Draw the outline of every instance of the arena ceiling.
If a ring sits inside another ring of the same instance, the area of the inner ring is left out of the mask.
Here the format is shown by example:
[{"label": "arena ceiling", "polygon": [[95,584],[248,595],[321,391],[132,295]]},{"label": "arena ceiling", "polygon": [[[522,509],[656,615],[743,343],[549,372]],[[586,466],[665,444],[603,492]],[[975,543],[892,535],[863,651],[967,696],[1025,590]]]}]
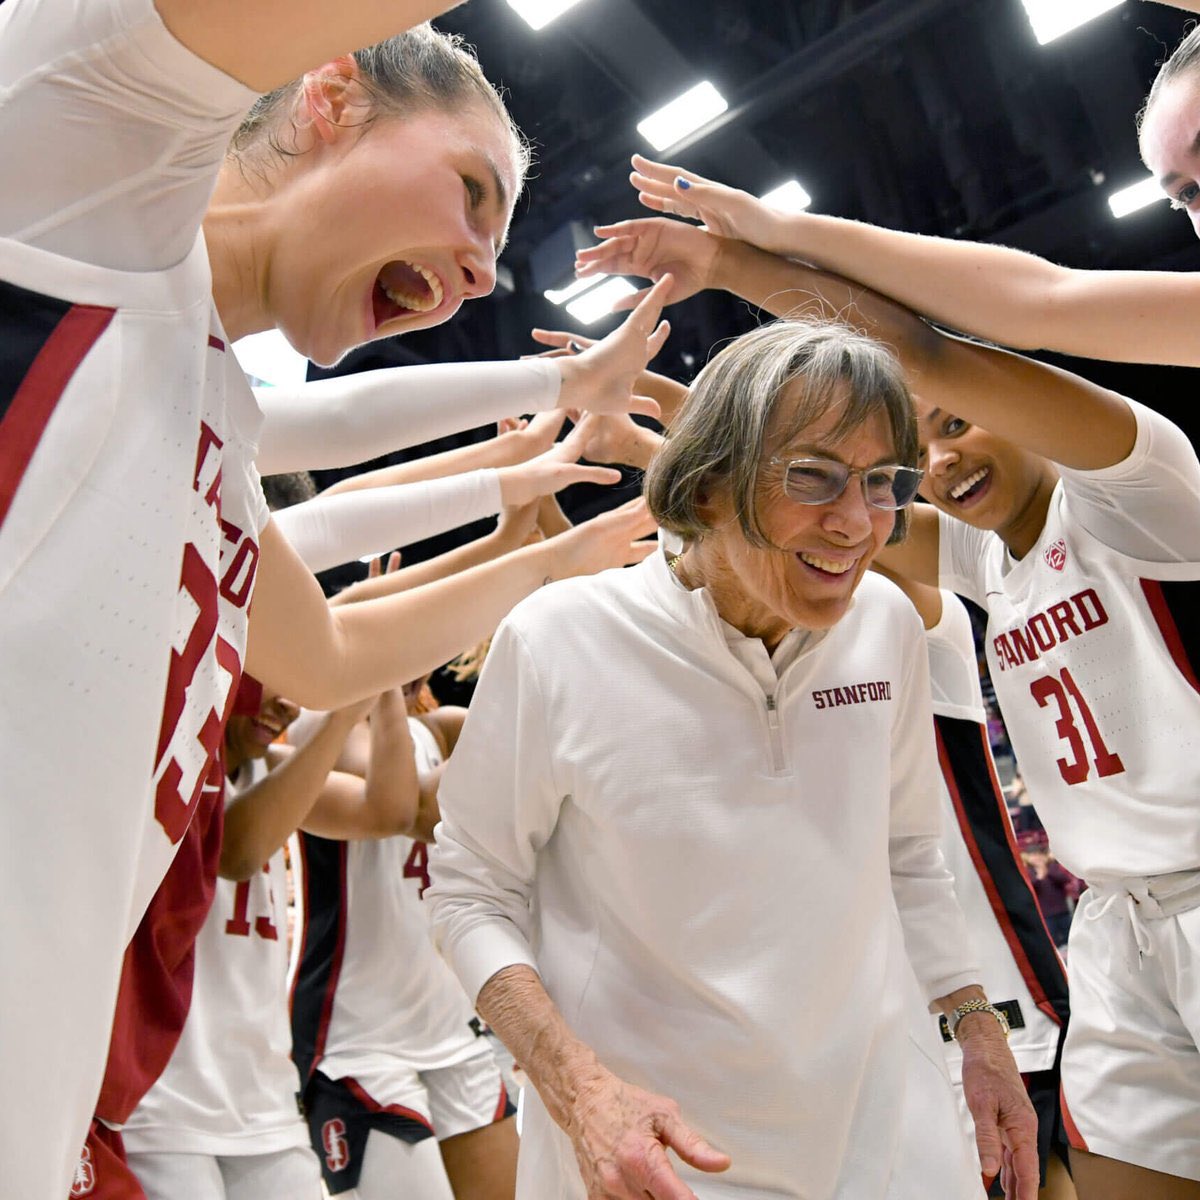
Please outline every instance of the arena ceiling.
[{"label": "arena ceiling", "polygon": [[[342,370],[394,363],[508,357],[531,350],[527,331],[535,325],[604,332],[611,322],[584,329],[541,295],[555,262],[569,269],[569,222],[583,226],[642,214],[627,183],[629,154],[648,149],[635,126],[649,112],[699,79],[710,79],[730,102],[725,115],[667,155],[668,160],[759,193],[793,176],[812,194],[814,210],[923,233],[1001,242],[1074,266],[1200,268],[1200,247],[1184,217],[1159,202],[1121,220],[1113,219],[1106,197],[1147,174],[1138,159],[1133,121],[1158,64],[1190,26],[1187,14],[1159,4],[1130,0],[1048,45],[1037,44],[1021,0],[585,0],[540,32],[531,30],[504,0],[471,0],[437,22],[473,43],[490,78],[506,87],[514,116],[536,146],[536,168],[517,211],[504,261],[513,287],[469,305],[448,326],[359,350]],[[670,310],[674,332],[657,368],[686,382],[702,364],[715,342],[754,325],[758,316],[728,297],[708,293]],[[1188,371],[1088,367],[1087,373],[1167,411],[1197,435],[1196,381]]]}]

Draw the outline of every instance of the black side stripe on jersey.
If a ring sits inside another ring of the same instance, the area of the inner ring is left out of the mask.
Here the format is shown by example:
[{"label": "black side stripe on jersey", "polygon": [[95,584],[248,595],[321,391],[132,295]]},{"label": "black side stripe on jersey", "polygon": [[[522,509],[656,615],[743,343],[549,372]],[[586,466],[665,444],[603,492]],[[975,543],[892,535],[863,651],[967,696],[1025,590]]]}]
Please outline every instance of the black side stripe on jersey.
[{"label": "black side stripe on jersey", "polygon": [[1200,600],[1200,585],[1193,581],[1169,582],[1141,579],[1140,584],[1162,637],[1178,669],[1193,689],[1200,693],[1200,679],[1197,672],[1200,667],[1200,612],[1197,607]]},{"label": "black side stripe on jersey", "polygon": [[1066,975],[1040,911],[1017,848],[1003,793],[996,778],[985,727],[972,721],[938,715],[934,718],[939,761],[964,840],[995,916],[1035,1003],[1045,1014],[1062,1026],[1069,1017],[1069,1007]]},{"label": "black side stripe on jersey", "polygon": [[293,1056],[300,1074],[302,1091],[322,1057],[335,993],[344,953],[346,925],[346,844],[300,832],[299,839],[303,880],[303,924],[299,962],[292,988],[291,1009]]},{"label": "black side stripe on jersey", "polygon": [[38,444],[62,394],[78,366],[110,323],[116,309],[72,304],[0,281],[0,422],[0,522],[2,526]]}]

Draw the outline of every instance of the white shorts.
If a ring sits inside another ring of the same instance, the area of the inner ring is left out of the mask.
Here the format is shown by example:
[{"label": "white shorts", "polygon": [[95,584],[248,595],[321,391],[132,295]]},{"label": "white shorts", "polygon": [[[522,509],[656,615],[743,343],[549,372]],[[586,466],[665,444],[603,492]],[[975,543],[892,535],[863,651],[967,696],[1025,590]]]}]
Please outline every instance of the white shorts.
[{"label": "white shorts", "polygon": [[309,1147],[292,1147],[272,1153],[240,1156],[216,1156],[186,1153],[144,1153],[127,1155],[128,1165],[145,1191],[147,1200],[267,1200],[321,1200],[324,1194],[318,1160]]},{"label": "white shorts", "polygon": [[1084,895],[1076,912],[1069,939],[1071,1014],[1062,1063],[1064,1121],[1073,1147],[1187,1179],[1200,1179],[1200,906],[1170,916],[1152,917],[1153,901],[1136,904],[1128,894],[1092,890]]},{"label": "white shorts", "polygon": [[481,1042],[480,1053],[449,1067],[417,1071],[394,1062],[382,1062],[373,1069],[355,1069],[352,1090],[369,1107],[404,1113],[429,1128],[439,1141],[492,1124],[510,1114],[512,1109],[499,1066],[489,1045]]}]

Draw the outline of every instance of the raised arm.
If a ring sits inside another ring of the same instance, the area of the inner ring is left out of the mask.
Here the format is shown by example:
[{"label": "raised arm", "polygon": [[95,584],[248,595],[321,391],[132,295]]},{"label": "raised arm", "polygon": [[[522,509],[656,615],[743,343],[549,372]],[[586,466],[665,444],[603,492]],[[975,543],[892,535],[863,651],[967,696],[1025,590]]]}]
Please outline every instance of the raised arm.
[{"label": "raised arm", "polygon": [[607,253],[602,242],[589,259],[597,268],[652,275],[662,263],[688,261],[694,286],[726,289],[779,316],[805,315],[839,319],[884,342],[898,355],[917,397],[1065,466],[1086,470],[1109,466],[1126,458],[1133,446],[1136,422],[1125,398],[1070,373],[991,346],[975,343],[938,331],[900,303],[835,275],[681,223],[652,219],[611,226]]},{"label": "raised arm", "polygon": [[371,488],[426,481],[478,470],[518,465],[551,449],[567,415],[561,409],[538,414],[523,428],[503,432],[494,437],[437,454],[427,455],[412,461],[361,473],[340,481],[323,490],[321,496],[329,496]]},{"label": "raised arm", "polygon": [[343,605],[395,594],[425,585],[494,560],[527,544],[535,528],[541,507],[550,497],[520,508],[503,510],[494,531],[438,556],[395,571],[367,578],[349,586],[330,600],[331,606],[339,607]]},{"label": "raised arm", "polygon": [[524,413],[574,407],[607,412],[637,412],[658,416],[657,403],[636,393],[648,362],[660,351],[670,328],[658,318],[671,285],[669,279],[643,302],[625,323],[580,354],[552,361],[536,358],[512,362],[452,364],[393,368],[275,388],[259,388],[255,394],[265,418],[256,461],[262,475],[349,465],[410,445]]},{"label": "raised arm", "polygon": [[379,42],[457,6],[457,0],[350,0],[333,6],[318,0],[155,0],[155,7],[173,35],[197,55],[254,90],[266,92],[343,53]]},{"label": "raised arm", "polygon": [[367,700],[324,715],[313,736],[299,748],[286,750],[264,778],[238,795],[226,808],[218,872],[225,878],[241,880],[250,878],[304,820],[324,789],[351,730],[371,706],[372,700]]},{"label": "raised arm", "polygon": [[859,282],[932,319],[970,334],[1023,349],[1043,348],[1096,359],[1200,366],[1200,330],[1194,317],[1200,305],[1199,273],[1073,270],[1007,247],[921,236],[813,213],[785,214],[772,209],[748,194],[637,156],[631,180],[648,208],[702,220],[714,232],[749,242],[771,252],[807,261]]},{"label": "raised arm", "polygon": [[369,714],[368,753],[365,776],[344,775],[351,786],[325,788],[300,824],[305,831],[328,839],[351,840],[410,834],[419,812],[422,780],[417,769],[404,698],[400,689],[392,689],[381,694]]},{"label": "raised arm", "polygon": [[577,482],[612,484],[620,481],[620,473],[611,468],[581,465],[573,461],[579,452],[565,442],[530,461],[492,471],[474,471],[465,475],[315,498],[279,512],[275,521],[310,570],[319,571],[386,549],[410,544],[500,512],[502,508],[521,507]]},{"label": "raised arm", "polygon": [[634,541],[653,530],[653,523],[639,500],[587,522],[562,535],[421,588],[372,601],[330,609],[316,581],[271,521],[261,535],[260,556],[246,665],[247,671],[305,707],[328,710],[407,682],[437,668],[488,635],[517,602],[549,581],[638,561],[653,549],[653,543]]}]

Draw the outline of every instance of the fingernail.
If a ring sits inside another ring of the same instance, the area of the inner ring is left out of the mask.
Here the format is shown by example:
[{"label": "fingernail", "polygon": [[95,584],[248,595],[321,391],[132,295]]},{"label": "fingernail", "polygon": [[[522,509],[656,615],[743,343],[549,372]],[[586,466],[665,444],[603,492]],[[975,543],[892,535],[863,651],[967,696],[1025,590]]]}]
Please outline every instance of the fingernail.
[{"label": "fingernail", "polygon": [[686,190],[690,189],[691,185],[689,181],[681,177],[677,177],[676,181],[676,186],[682,190]]}]

